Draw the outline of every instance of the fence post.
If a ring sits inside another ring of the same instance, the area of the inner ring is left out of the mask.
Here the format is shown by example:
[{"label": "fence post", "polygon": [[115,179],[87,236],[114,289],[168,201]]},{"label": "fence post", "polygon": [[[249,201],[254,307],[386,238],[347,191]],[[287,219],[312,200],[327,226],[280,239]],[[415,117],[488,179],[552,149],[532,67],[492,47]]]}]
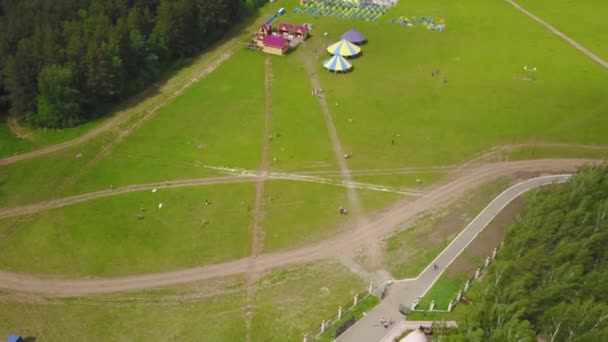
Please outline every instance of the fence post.
[{"label": "fence post", "polygon": [[353,306],[356,306],[358,301],[358,294],[355,294],[354,297],[354,301]]},{"label": "fence post", "polygon": [[341,319],[342,317],[342,312],[343,308],[340,306],[338,310],[338,319]]},{"label": "fence post", "polygon": [[480,275],[481,269],[479,268],[477,268],[475,275],[474,280],[478,279],[478,278]]},{"label": "fence post", "polygon": [[487,257],[485,261],[484,268],[487,268],[489,266],[490,262],[490,257]]},{"label": "fence post", "polygon": [[303,338],[303,342],[307,342],[307,335],[305,334]]},{"label": "fence post", "polygon": [[492,259],[493,261],[496,257],[497,252],[497,248],[494,248],[492,254]]},{"label": "fence post", "polygon": [[453,305],[453,301],[451,299],[448,305],[448,312],[451,312],[452,310]]},{"label": "fence post", "polygon": [[416,299],[415,298],[412,302],[412,306],[411,309],[412,311],[415,310],[416,307],[418,303]]},{"label": "fence post", "polygon": [[471,279],[467,280],[466,284],[465,282],[464,292],[468,291],[468,290],[470,287],[470,280]]},{"label": "fence post", "polygon": [[324,319],[321,324],[321,332],[322,334],[325,330],[326,321]]},{"label": "fence post", "polygon": [[435,307],[435,302],[433,299],[431,302],[429,311],[433,311]]},{"label": "fence post", "polygon": [[373,286],[373,282],[370,282],[369,284],[368,293],[371,294],[372,292]]},{"label": "fence post", "polygon": [[460,290],[459,291],[456,297],[456,302],[459,302],[461,300],[463,292],[464,291]]}]

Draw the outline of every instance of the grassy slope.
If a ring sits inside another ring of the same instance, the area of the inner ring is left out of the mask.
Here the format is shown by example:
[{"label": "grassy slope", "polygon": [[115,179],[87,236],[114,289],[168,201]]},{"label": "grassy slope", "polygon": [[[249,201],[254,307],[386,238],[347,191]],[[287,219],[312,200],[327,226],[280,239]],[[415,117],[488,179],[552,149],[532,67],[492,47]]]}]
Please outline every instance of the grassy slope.
[{"label": "grassy slope", "polygon": [[[351,216],[339,216],[339,206],[348,206],[345,188],[341,187],[309,183],[302,183],[287,181],[272,181],[266,184],[266,195],[273,197],[273,201],[264,203],[265,217],[263,227],[266,232],[265,251],[271,251],[297,245],[301,245],[316,241],[333,233],[342,228],[347,228],[352,226]],[[359,194],[366,210],[370,212],[377,210],[401,197],[394,194],[364,190],[359,190]]]},{"label": "grassy slope", "polygon": [[3,313],[0,322],[0,333],[4,336],[16,332],[24,336],[34,337],[38,340],[49,341],[67,340],[72,341],[122,341],[127,335],[129,340],[138,341],[163,340],[200,340],[211,341],[242,340],[245,334],[245,325],[242,308],[245,302],[244,279],[240,277],[233,277],[218,281],[213,281],[179,287],[120,294],[102,295],[90,297],[62,299],[15,298],[9,294],[0,294],[0,306]]},{"label": "grassy slope", "polygon": [[[255,168],[258,164],[262,129],[263,101],[263,57],[244,51],[238,53],[215,72],[187,90],[171,104],[159,111],[158,115],[135,132],[90,170],[84,167],[115,137],[108,133],[83,145],[51,155],[6,166],[0,166],[0,173],[8,173],[8,179],[0,185],[0,205],[6,206],[42,200],[53,194],[62,195],[105,189],[111,185],[119,186],[130,184],[164,181],[168,179],[205,177],[216,172],[203,168],[204,165]],[[75,159],[75,153],[83,153],[83,159]],[[67,186],[61,186],[67,180]]]},{"label": "grassy slope", "polygon": [[161,109],[156,117],[134,133],[114,150],[111,156],[102,161],[92,172],[82,179],[72,192],[80,192],[97,187],[100,179],[120,185],[179,178],[199,177],[211,174],[204,166],[240,167],[253,170],[258,165],[263,120],[263,85],[264,73],[262,56],[243,51],[238,53],[213,73],[187,90],[171,104]]},{"label": "grassy slope", "polygon": [[507,187],[507,182],[502,180],[495,183],[487,185],[437,214],[428,213],[423,216],[413,225],[394,234],[385,241],[385,261],[390,272],[397,278],[407,278],[416,277],[457,235],[489,202]]},{"label": "grassy slope", "polygon": [[[439,181],[447,174],[443,172],[415,172],[415,173],[384,175],[370,175],[354,176],[354,181],[358,182],[381,185],[391,187],[398,189],[424,190],[426,188]],[[418,179],[422,180],[420,184],[416,183]]]},{"label": "grassy slope", "polygon": [[344,305],[352,300],[352,296],[365,288],[365,282],[351,273],[341,265],[332,263],[298,266],[280,271],[259,281],[260,288],[256,294],[255,314],[252,323],[252,341],[301,341],[304,334],[317,329],[321,320],[330,318],[336,315],[339,306]]},{"label": "grassy slope", "polygon": [[291,171],[337,169],[337,163],[327,134],[327,130],[317,98],[311,96],[311,86],[306,72],[301,69],[301,55],[304,49],[299,49],[287,58],[272,58],[272,70],[273,74],[272,89],[272,113],[271,130],[273,134],[280,133],[280,137],[271,143],[270,155],[278,161],[271,166],[274,171]]},{"label": "grassy slope", "polygon": [[[323,70],[320,65],[327,55],[323,54],[316,64],[338,129],[347,150],[352,151],[354,157],[349,163],[355,168],[398,166],[417,164],[447,164],[457,162],[493,145],[534,139],[594,143],[606,143],[606,136],[600,127],[605,126],[607,105],[602,99],[603,88],[608,84],[608,75],[596,64],[504,3],[473,0],[456,2],[418,1],[400,2],[380,23],[363,23],[325,18],[314,19],[303,15],[291,15],[294,21],[313,21],[315,26],[311,43],[322,51],[324,44],[332,42],[345,30],[354,26],[367,35],[369,43],[363,46],[364,55],[353,60],[355,71],[344,75],[334,75]],[[421,27],[405,28],[387,23],[388,18],[401,14],[446,17],[448,29],[441,33],[427,31]],[[523,65],[536,65],[540,69],[538,81],[531,83],[520,80]],[[435,68],[440,68],[449,81],[446,85],[438,78],[430,75]],[[397,146],[391,146],[390,140],[397,135]],[[321,32],[328,32],[328,39],[321,36]]]},{"label": "grassy slope", "polygon": [[177,61],[165,71],[165,76],[154,85],[120,104],[115,108],[111,114],[78,127],[58,130],[38,130],[32,131],[33,135],[32,141],[17,141],[13,134],[6,129],[4,123],[0,124],[0,157],[29,151],[43,146],[62,142],[76,137],[98,126],[113,116],[127,114],[132,119],[146,114],[147,110],[155,107],[164,101],[176,91],[180,89],[196,75],[201,73],[209,65],[228,49],[240,44],[244,37],[248,36],[250,31],[255,29],[260,22],[265,19],[283,5],[284,0],[279,0],[272,4],[268,4],[259,9],[230,32],[228,32],[225,38],[215,44],[210,48],[193,58]]},{"label": "grassy slope", "polygon": [[516,0],[520,5],[526,9],[550,24],[594,53],[604,60],[608,60],[608,45],[606,44],[605,23],[605,16],[601,14],[608,13],[608,2],[593,0],[556,0],[548,2],[541,0]]},{"label": "grassy slope", "polygon": [[[254,184],[234,184],[200,188],[172,189],[159,189],[157,193],[139,192],[106,198],[48,211],[29,217],[1,220],[0,269],[28,272],[73,275],[119,275],[152,272],[190,267],[202,264],[223,261],[243,257],[249,254],[249,226],[250,214],[245,206],[241,206],[241,201],[252,202],[254,195]],[[144,219],[139,222],[136,218],[141,205],[145,207]],[[207,198],[213,203],[207,207],[204,202]],[[202,224],[203,217],[209,220],[208,224]],[[157,209],[158,203],[163,203],[163,209]]]},{"label": "grassy slope", "polygon": [[608,159],[608,149],[598,149],[574,147],[570,148],[564,147],[526,147],[507,153],[504,157],[511,160],[535,159],[561,157],[572,158],[583,158]]},{"label": "grassy slope", "polygon": [[[76,341],[116,341],[126,338],[135,341],[168,340],[197,341],[245,341],[245,313],[246,298],[243,279],[237,276],[228,279],[180,287],[123,294],[105,295],[86,298],[47,300],[25,299],[28,303],[16,302],[16,298],[10,295],[0,295],[0,335],[5,336],[15,332],[45,341],[65,340]],[[338,306],[352,300],[352,294],[364,288],[365,284],[338,264],[322,263],[283,269],[261,279],[254,299],[251,337],[253,341],[301,341],[303,334],[315,328],[320,321],[336,314]]]}]

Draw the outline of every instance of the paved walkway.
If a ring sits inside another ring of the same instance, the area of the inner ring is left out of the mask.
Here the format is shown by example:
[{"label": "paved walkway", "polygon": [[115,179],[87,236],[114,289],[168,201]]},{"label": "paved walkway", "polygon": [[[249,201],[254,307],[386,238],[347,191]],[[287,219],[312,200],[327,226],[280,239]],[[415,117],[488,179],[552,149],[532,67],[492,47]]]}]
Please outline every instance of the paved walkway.
[{"label": "paved walkway", "polygon": [[[401,321],[394,326],[389,329],[389,333],[382,338],[381,342],[393,342],[395,338],[399,337],[401,334],[407,330],[413,330],[417,329],[421,326],[426,327],[431,327],[434,321]],[[452,328],[457,328],[458,326],[457,322],[453,321],[447,321],[445,323],[447,327]]]},{"label": "paved walkway", "polygon": [[[383,341],[389,331],[380,325],[380,319],[399,321],[403,321],[403,316],[398,310],[400,304],[404,304],[409,307],[416,297],[425,295],[443,272],[484,228],[513,200],[529,190],[545,185],[565,182],[571,175],[553,175],[530,179],[510,187],[498,196],[474,219],[470,223],[417,278],[394,281],[390,286],[386,298],[375,308],[359,321],[337,340],[344,342],[362,342]],[[434,270],[432,265],[437,264],[440,270]],[[389,332],[392,334],[396,333],[395,328]],[[398,323],[397,327],[404,327]]]}]

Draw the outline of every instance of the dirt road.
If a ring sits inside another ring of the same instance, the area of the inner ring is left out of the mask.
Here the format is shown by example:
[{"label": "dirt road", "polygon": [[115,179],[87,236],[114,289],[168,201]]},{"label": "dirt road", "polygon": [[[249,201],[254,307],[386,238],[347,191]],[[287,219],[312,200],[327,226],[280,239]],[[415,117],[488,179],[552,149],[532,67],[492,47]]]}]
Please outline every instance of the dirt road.
[{"label": "dirt road", "polygon": [[246,276],[246,310],[245,315],[246,337],[245,341],[250,342],[252,329],[251,324],[255,311],[254,307],[255,303],[255,295],[256,289],[255,284],[259,275],[256,262],[258,256],[263,252],[266,233],[262,225],[263,220],[265,216],[264,201],[266,179],[266,175],[270,168],[269,156],[270,142],[273,138],[270,133],[270,129],[272,114],[272,83],[273,77],[271,60],[268,56],[265,61],[264,96],[265,100],[264,117],[264,125],[262,139],[260,158],[260,163],[257,171],[257,175],[254,206],[253,208],[251,226],[251,258],[249,258],[250,263],[247,269]]},{"label": "dirt road", "polygon": [[[546,159],[540,160],[505,162],[481,165],[460,171],[448,182],[436,188],[419,198],[398,203],[379,218],[362,226],[357,225],[354,229],[344,232],[322,242],[300,248],[268,254],[262,254],[256,258],[256,270],[261,271],[291,264],[312,261],[334,256],[341,251],[350,250],[355,246],[371,242],[379,242],[403,224],[411,222],[418,215],[427,210],[443,206],[481,185],[501,177],[528,172],[539,172],[554,173],[571,172],[584,165],[598,162],[594,160],[574,159]],[[100,293],[137,290],[179,284],[232,275],[246,272],[251,263],[251,257],[229,262],[170,272],[105,279],[60,279],[47,276],[38,276],[0,271],[0,289],[51,296],[77,296]]]}]

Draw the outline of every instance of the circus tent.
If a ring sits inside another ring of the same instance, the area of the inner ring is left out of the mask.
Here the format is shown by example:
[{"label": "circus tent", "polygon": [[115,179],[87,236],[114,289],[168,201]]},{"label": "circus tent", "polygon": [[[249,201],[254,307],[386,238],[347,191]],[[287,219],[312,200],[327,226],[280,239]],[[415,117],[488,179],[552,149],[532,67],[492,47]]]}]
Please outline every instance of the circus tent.
[{"label": "circus tent", "polygon": [[338,72],[343,72],[348,71],[351,67],[352,69],[352,63],[351,63],[343,57],[339,55],[334,55],[334,56],[324,62],[323,63],[323,67],[331,71]]},{"label": "circus tent", "polygon": [[348,41],[354,44],[361,44],[365,42],[366,41],[366,37],[358,31],[357,30],[353,28],[341,36],[341,39]]},{"label": "circus tent", "polygon": [[348,41],[344,39],[340,41],[331,45],[326,50],[333,55],[339,54],[341,56],[355,56],[361,52],[361,48],[355,45]]}]

